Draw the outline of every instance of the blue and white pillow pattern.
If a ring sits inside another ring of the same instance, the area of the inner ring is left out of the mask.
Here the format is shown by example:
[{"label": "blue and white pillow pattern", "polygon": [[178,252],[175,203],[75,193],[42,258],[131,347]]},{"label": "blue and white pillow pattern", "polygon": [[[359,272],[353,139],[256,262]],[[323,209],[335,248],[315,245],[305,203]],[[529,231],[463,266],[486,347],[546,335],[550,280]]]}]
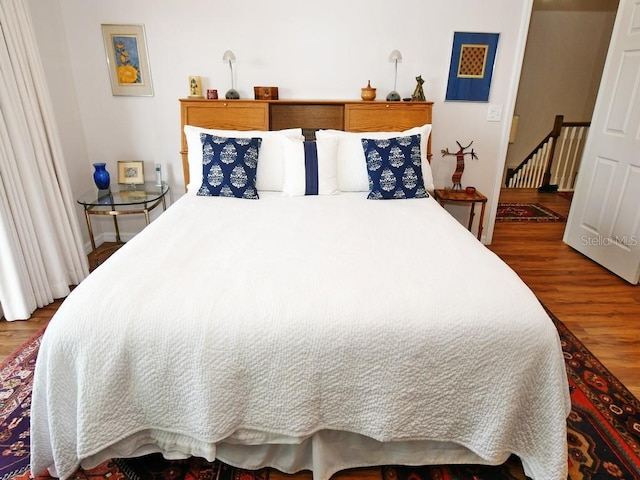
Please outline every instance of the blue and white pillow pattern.
[{"label": "blue and white pillow pattern", "polygon": [[369,181],[369,199],[391,199],[422,198],[429,197],[424,185],[421,163],[421,151],[420,146],[421,134],[405,136],[384,139],[362,139],[361,141],[365,156]]},{"label": "blue and white pillow pattern", "polygon": [[201,196],[212,196],[231,197],[251,199],[259,199],[255,184],[259,150],[262,138],[232,138],[200,133],[202,148],[202,184],[196,195]]}]

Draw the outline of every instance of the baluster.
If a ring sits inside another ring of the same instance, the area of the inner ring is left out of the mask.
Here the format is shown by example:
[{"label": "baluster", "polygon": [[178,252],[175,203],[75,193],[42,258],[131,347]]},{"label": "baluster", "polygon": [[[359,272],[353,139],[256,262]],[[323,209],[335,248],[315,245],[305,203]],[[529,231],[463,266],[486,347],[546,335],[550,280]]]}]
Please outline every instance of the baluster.
[{"label": "baluster", "polygon": [[572,127],[563,127],[561,135],[561,139],[559,143],[560,148],[557,157],[557,162],[555,162],[555,181],[551,183],[558,185],[562,182],[561,178],[564,176],[561,172],[562,168],[566,168],[566,154],[568,148],[569,150],[571,145],[567,146],[567,142],[571,128]]},{"label": "baluster", "polygon": [[564,189],[566,185],[567,171],[569,167],[570,162],[570,158],[575,154],[575,135],[576,131],[575,127],[567,127],[567,137],[569,144],[567,149],[559,159],[562,166],[562,172],[560,176],[559,182],[559,188]]},{"label": "baluster", "polygon": [[538,155],[538,151],[533,156],[531,160],[526,166],[524,170],[526,172],[526,176],[523,185],[524,188],[529,188],[530,184],[531,172],[537,160]]},{"label": "baluster", "polygon": [[[578,133],[576,141],[575,148],[571,161],[571,167],[569,170],[571,177],[567,179],[567,182],[573,182],[577,172],[577,168],[576,166],[578,161],[580,157],[582,140],[582,135],[584,128],[581,126],[577,132]],[[571,188],[573,189],[573,185]]]}]

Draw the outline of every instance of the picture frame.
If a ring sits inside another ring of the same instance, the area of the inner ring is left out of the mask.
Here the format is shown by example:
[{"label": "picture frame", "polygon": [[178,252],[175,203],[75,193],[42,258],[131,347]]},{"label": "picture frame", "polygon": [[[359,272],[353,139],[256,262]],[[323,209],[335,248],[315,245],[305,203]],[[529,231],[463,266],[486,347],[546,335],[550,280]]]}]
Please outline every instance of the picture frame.
[{"label": "picture frame", "polygon": [[118,183],[128,185],[139,185],[145,183],[144,176],[144,161],[118,161]]},{"label": "picture frame", "polygon": [[145,34],[144,25],[101,24],[107,64],[113,96],[153,96],[153,89]]},{"label": "picture frame", "polygon": [[147,192],[139,190],[124,190],[119,192],[120,197],[124,200],[130,202],[141,202],[147,200]]},{"label": "picture frame", "polygon": [[486,33],[454,32],[453,44],[446,96],[445,101],[463,101],[488,102],[499,37],[499,33]]}]

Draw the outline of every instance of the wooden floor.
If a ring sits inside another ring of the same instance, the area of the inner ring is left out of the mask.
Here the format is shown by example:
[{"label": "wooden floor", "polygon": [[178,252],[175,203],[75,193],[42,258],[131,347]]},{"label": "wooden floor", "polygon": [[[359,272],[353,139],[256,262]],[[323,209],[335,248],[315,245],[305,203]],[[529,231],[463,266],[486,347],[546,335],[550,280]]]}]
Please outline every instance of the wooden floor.
[{"label": "wooden floor", "polygon": [[[496,224],[491,249],[516,271],[548,309],[556,315],[587,347],[636,397],[640,399],[640,287],[631,285],[563,243],[564,222],[524,224],[503,222]],[[554,193],[539,193],[534,190],[506,189],[501,192],[500,201],[517,203],[530,201],[541,204],[566,217],[571,202]]]},{"label": "wooden floor", "polygon": [[[561,242],[565,222],[541,223],[498,223],[495,228],[491,249],[515,270],[541,300],[604,364],[609,370],[623,382],[636,397],[640,399],[640,287],[630,285]],[[29,321],[6,322],[0,320],[0,358],[4,358],[45,326],[61,302],[59,301],[47,307],[37,310]],[[536,202],[566,216],[571,202],[553,193],[540,194],[534,190],[503,190],[500,202]],[[373,468],[346,471],[336,475],[334,479],[380,479],[380,469]],[[271,475],[272,480],[289,480],[293,477],[273,471]],[[296,480],[308,480],[312,476],[307,472],[294,475]]]}]

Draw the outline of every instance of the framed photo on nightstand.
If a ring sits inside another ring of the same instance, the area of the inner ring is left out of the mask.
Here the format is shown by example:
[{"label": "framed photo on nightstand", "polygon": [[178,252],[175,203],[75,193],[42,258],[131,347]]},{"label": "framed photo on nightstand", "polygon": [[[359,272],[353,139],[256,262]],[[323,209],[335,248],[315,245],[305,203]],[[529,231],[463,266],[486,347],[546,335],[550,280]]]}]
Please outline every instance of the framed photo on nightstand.
[{"label": "framed photo on nightstand", "polygon": [[122,184],[135,185],[144,184],[144,161],[118,161],[118,183]]}]

